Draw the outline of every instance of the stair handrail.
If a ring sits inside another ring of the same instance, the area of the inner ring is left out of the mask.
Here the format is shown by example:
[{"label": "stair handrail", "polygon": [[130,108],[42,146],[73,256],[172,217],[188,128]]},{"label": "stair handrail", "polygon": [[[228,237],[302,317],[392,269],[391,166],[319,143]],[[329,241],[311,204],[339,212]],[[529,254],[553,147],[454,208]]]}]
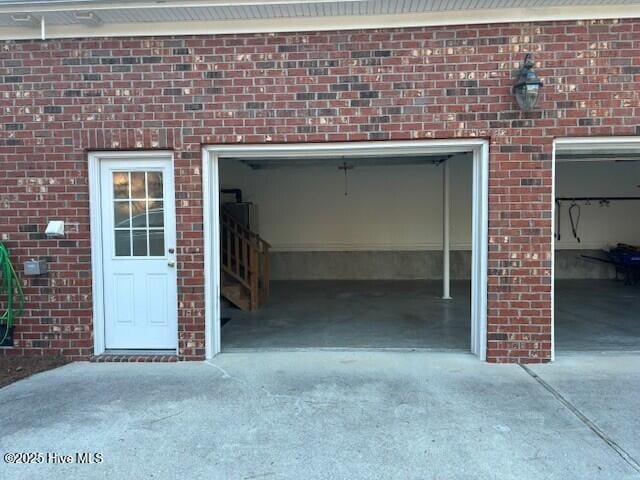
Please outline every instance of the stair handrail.
[{"label": "stair handrail", "polygon": [[[226,252],[223,246],[225,242],[221,241],[221,264],[223,271],[241,284],[250,294],[251,310],[257,309],[260,303],[264,302],[268,296],[269,290],[269,250],[271,245],[254,232],[240,223],[228,212],[222,207],[221,212],[221,233],[227,240]],[[245,251],[245,247],[248,254],[240,255],[240,251]],[[235,271],[233,267],[235,261]]]},{"label": "stair handrail", "polygon": [[243,225],[235,218],[229,213],[224,210],[224,206],[221,213],[221,217],[224,223],[225,220],[233,226],[237,230],[239,230],[246,234],[249,238],[257,240],[262,246],[266,246],[267,248],[271,248],[271,245],[258,234],[252,231]]}]

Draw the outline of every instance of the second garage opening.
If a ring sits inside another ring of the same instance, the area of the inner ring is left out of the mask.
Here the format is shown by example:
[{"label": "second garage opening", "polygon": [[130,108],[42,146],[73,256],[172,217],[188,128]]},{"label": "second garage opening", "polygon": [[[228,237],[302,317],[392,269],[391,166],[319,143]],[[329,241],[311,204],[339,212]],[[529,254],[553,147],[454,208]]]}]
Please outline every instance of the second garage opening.
[{"label": "second garage opening", "polygon": [[614,139],[599,141],[587,139],[575,142],[559,143],[556,147],[555,177],[556,185],[554,318],[556,351],[560,354],[570,351],[640,351],[640,223],[637,218],[640,205],[640,144],[626,144],[622,138],[618,144]]}]

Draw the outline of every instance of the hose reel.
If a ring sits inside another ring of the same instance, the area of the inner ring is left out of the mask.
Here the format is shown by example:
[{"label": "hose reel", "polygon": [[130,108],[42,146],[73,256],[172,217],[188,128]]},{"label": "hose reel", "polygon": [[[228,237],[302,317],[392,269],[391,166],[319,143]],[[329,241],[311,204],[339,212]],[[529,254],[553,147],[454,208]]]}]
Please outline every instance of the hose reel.
[{"label": "hose reel", "polygon": [[9,253],[5,245],[0,242],[0,346],[13,346],[13,328],[16,318],[23,312],[25,301],[24,295],[20,281],[10,260]]}]

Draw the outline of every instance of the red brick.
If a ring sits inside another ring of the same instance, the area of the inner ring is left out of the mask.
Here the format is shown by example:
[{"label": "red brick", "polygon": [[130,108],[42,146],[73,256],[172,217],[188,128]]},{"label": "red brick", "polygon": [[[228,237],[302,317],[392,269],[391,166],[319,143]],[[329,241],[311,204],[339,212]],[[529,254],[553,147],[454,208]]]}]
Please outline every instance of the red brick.
[{"label": "red brick", "polygon": [[[488,331],[508,334],[507,340],[489,340],[489,362],[538,362],[551,359],[551,290],[547,257],[551,256],[551,149],[555,136],[640,135],[640,105],[635,94],[640,88],[640,75],[621,75],[621,69],[640,65],[640,20],[550,23],[416,28],[392,30],[178,37],[149,39],[135,38],[1,42],[0,68],[3,75],[22,75],[22,83],[0,83],[0,228],[16,264],[32,256],[50,256],[54,259],[47,279],[25,279],[27,309],[15,327],[16,349],[3,349],[1,353],[62,354],[76,360],[92,358],[92,329],[87,159],[89,150],[169,149],[175,151],[176,191],[189,206],[178,205],[179,301],[194,302],[197,308],[179,309],[180,359],[204,358],[202,198],[200,151],[203,144],[317,142],[451,138],[490,138],[489,289]],[[527,50],[533,52],[545,85],[538,110],[528,113],[519,112],[511,95],[512,76]],[[32,224],[40,233],[51,216],[78,226],[64,241],[48,240],[20,228]],[[160,56],[160,63],[131,65],[128,72],[118,71],[124,56]],[[351,50],[392,50],[390,57],[352,59]],[[98,57],[117,64],[75,65],[67,60],[88,58],[100,49],[105,52]],[[314,74],[304,62],[315,62],[325,75]],[[356,83],[369,85],[364,98],[353,88]],[[373,117],[388,116],[390,121],[371,127]],[[607,37],[609,49],[589,46]],[[189,50],[190,55],[173,55],[176,45]],[[297,51],[282,51],[282,45],[305,45]],[[246,108],[252,101],[265,105],[259,109]],[[5,129],[6,124],[22,124],[22,129]],[[191,64],[191,70],[175,69],[178,64]],[[346,77],[354,77],[352,83],[339,83]],[[192,104],[203,105],[201,110],[190,110]]]}]

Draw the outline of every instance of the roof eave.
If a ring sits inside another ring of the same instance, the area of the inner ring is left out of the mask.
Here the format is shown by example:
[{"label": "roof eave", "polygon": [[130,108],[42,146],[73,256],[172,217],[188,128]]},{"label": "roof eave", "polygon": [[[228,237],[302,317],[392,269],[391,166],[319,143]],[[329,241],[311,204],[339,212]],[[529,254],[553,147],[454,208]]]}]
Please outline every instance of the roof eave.
[{"label": "roof eave", "polygon": [[609,5],[603,6],[552,7],[493,9],[400,14],[349,16],[273,18],[265,19],[157,22],[123,23],[108,23],[93,26],[80,24],[60,25],[46,25],[42,28],[10,27],[0,27],[0,40],[17,40],[32,39],[117,37],[146,36],[191,35],[294,32],[394,28],[474,24],[519,23],[526,22],[593,20],[636,18],[640,16],[638,10],[625,5]]}]

